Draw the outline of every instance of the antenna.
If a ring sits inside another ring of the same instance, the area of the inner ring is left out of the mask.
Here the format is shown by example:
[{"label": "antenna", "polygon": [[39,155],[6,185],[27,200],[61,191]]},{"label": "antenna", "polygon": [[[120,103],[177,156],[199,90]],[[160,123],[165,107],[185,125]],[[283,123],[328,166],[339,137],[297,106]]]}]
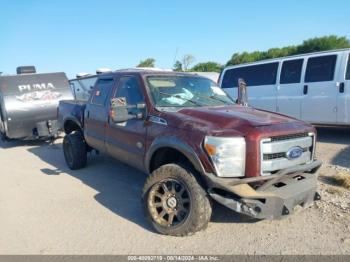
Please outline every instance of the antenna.
[{"label": "antenna", "polygon": [[178,52],[179,48],[177,46],[175,52],[173,63],[174,64],[175,64]]}]

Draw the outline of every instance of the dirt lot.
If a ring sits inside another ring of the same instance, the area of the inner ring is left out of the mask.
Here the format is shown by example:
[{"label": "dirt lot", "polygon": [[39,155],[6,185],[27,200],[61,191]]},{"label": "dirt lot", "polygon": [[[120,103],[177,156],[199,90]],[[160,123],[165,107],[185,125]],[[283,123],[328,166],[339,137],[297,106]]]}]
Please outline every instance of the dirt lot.
[{"label": "dirt lot", "polygon": [[94,155],[89,158],[89,166],[83,170],[73,172],[66,168],[61,148],[62,139],[56,141],[54,145],[41,142],[0,142],[0,254],[7,254],[350,254],[350,191],[330,185],[329,177],[341,172],[349,174],[350,162],[350,138],[349,129],[320,128],[317,155],[326,163],[320,172],[320,191],[323,199],[312,207],[300,211],[284,220],[264,221],[256,221],[239,215],[217,204],[214,207],[214,214],[207,230],[185,238],[163,236],[153,232],[144,219],[140,202],[140,192],[146,176],[127,166],[107,157]]}]

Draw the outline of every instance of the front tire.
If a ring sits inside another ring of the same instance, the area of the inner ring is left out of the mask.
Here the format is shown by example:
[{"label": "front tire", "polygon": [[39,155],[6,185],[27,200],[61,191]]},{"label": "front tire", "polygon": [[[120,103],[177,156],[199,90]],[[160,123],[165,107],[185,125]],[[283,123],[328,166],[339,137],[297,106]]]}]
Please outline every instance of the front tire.
[{"label": "front tire", "polygon": [[79,132],[75,131],[75,132],[69,134],[64,137],[63,144],[63,149],[65,160],[68,166],[71,170],[75,170],[80,169],[86,166],[87,162],[87,146],[84,139],[82,134]]},{"label": "front tire", "polygon": [[143,189],[142,198],[146,216],[156,231],[162,234],[176,236],[184,236],[191,235],[207,227],[211,216],[212,210],[210,201],[205,191],[199,184],[191,172],[189,168],[184,168],[176,164],[166,164],[155,170],[148,178]]}]

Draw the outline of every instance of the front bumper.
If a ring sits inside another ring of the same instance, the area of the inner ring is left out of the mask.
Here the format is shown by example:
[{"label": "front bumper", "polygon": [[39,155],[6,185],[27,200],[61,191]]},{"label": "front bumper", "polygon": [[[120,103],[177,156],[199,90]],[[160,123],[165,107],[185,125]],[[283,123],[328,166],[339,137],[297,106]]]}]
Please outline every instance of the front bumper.
[{"label": "front bumper", "polygon": [[[273,175],[241,179],[233,178],[220,178],[212,174],[206,174],[207,180],[209,187],[208,192],[213,199],[227,207],[237,212],[245,214],[258,219],[273,219],[282,217],[282,216],[291,214],[296,206],[308,207],[313,201],[321,199],[317,191],[317,172],[323,162],[316,160],[311,163],[281,170],[277,173]],[[263,184],[254,188],[252,184],[261,183]]]}]

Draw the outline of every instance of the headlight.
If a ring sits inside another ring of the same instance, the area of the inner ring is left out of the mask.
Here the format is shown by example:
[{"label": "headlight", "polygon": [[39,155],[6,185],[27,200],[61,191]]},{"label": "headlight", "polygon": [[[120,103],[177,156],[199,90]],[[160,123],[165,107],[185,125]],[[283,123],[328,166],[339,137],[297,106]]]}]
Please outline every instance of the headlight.
[{"label": "headlight", "polygon": [[218,137],[206,136],[204,143],[204,147],[207,153],[211,159],[213,163],[216,170],[217,175],[221,177],[241,177],[245,175],[245,167],[246,145],[244,137],[236,137],[230,138]]}]

